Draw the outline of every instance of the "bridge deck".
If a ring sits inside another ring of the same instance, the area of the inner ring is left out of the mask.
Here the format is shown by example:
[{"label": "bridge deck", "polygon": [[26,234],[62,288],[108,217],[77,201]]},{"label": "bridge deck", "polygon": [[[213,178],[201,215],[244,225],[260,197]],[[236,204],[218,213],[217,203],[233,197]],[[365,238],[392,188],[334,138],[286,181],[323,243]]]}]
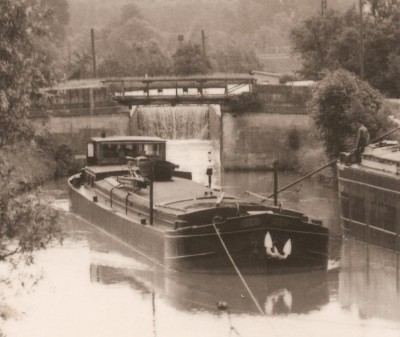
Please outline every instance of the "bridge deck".
[{"label": "bridge deck", "polygon": [[113,99],[118,102],[125,105],[179,104],[219,104],[227,102],[231,97],[239,95],[245,92],[251,92],[254,81],[254,77],[246,75],[236,75],[232,76],[207,76],[173,77],[129,78],[106,79],[102,82],[114,91]]}]

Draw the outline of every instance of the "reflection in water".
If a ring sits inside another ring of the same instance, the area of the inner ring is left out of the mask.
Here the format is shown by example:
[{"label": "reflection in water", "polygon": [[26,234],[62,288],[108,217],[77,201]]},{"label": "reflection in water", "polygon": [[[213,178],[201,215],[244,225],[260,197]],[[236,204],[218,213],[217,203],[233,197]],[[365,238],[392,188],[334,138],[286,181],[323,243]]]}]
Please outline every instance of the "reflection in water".
[{"label": "reflection in water", "polygon": [[[167,274],[162,271],[139,270],[98,265],[90,265],[91,280],[105,284],[114,284],[118,282],[128,285],[137,291],[150,293],[154,289],[176,308],[183,311],[201,311],[218,314],[217,302],[227,302],[231,313],[247,313],[254,314],[259,313],[236,275],[217,275],[179,273]],[[246,280],[260,305],[265,309],[266,314],[271,315],[294,314],[305,314],[311,311],[315,310],[328,303],[329,298],[328,283],[328,277],[333,283],[337,277],[336,273],[329,274],[319,271],[314,273],[267,276],[246,276]]]},{"label": "reflection in water", "polygon": [[380,318],[391,320],[400,321],[400,254],[349,239],[344,241],[343,246],[341,265],[341,271],[339,279],[339,301],[345,308],[356,307],[359,314],[363,319]]}]

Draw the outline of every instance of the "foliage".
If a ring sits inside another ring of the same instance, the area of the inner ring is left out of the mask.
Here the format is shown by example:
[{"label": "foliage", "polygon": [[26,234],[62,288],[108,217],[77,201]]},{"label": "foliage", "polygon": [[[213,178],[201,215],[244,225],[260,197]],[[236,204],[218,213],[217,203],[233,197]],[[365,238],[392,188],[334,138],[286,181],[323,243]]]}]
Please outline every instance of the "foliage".
[{"label": "foliage", "polygon": [[165,56],[158,45],[154,40],[149,42],[135,43],[131,45],[121,44],[121,47],[117,51],[105,57],[99,65],[98,73],[101,77],[124,76],[142,76],[147,75],[151,76],[168,74],[170,65],[169,59]]},{"label": "foliage", "polygon": [[[315,16],[305,20],[292,30],[291,37],[294,52],[300,54],[303,64],[301,73],[304,77],[312,79],[322,79],[325,69],[332,70],[343,68],[357,74],[360,74],[360,38],[359,15],[354,7],[345,13],[330,11],[323,16]],[[382,91],[389,96],[400,97],[399,77],[400,63],[399,53],[400,47],[400,3],[395,1],[369,0],[367,5],[369,9],[363,11],[364,33],[364,57],[365,79],[374,87]]]},{"label": "foliage", "polygon": [[52,35],[52,39],[60,43],[57,43],[59,46],[63,40],[64,42],[66,35],[66,27],[70,21],[70,17],[69,8],[67,0],[40,0],[40,4],[42,9],[49,12],[51,14],[47,16],[47,22],[48,28]]},{"label": "foliage", "polygon": [[379,92],[371,87],[368,83],[362,81],[353,74],[345,70],[340,69],[333,72],[328,73],[326,77],[319,83],[313,94],[310,104],[310,110],[317,126],[321,133],[325,148],[329,158],[334,159],[338,157],[340,152],[354,150],[358,129],[357,120],[361,119],[370,132],[371,139],[375,138],[391,127],[391,123],[382,108],[383,99]]},{"label": "foliage", "polygon": [[32,101],[41,96],[40,88],[47,86],[55,80],[53,70],[55,66],[52,56],[44,46],[49,37],[46,24],[49,14],[42,11],[37,3],[33,0],[28,2],[23,0],[2,0],[0,4],[0,55],[0,148],[8,143],[32,137],[32,132],[26,121],[26,112]]},{"label": "foliage", "polygon": [[209,69],[206,62],[203,57],[200,45],[189,43],[183,43],[176,51],[172,56],[174,73],[177,75],[184,75],[203,74],[208,73]]},{"label": "foliage", "polygon": [[239,95],[236,95],[230,98],[228,105],[231,111],[235,113],[254,112],[255,112],[259,111],[262,107],[262,101],[258,94],[256,93],[250,93],[246,92]]},{"label": "foliage", "polygon": [[293,150],[295,151],[299,149],[301,145],[301,139],[299,130],[295,127],[293,128],[291,128],[288,134],[288,136],[287,140],[289,149]]},{"label": "foliage", "polygon": [[31,193],[33,187],[29,176],[22,177],[17,174],[13,166],[4,158],[8,158],[6,152],[11,151],[15,151],[15,148],[5,148],[1,149],[0,164],[0,261],[6,261],[16,256],[25,258],[27,262],[32,262],[32,257],[31,253],[35,250],[45,248],[48,243],[55,238],[60,236],[60,230],[57,224],[57,212],[45,203],[35,194]]},{"label": "foliage", "polygon": [[231,45],[225,48],[218,49],[210,55],[211,60],[212,58],[213,69],[214,71],[226,73],[247,73],[252,70],[256,69],[260,69],[261,65],[254,51],[254,50],[247,51],[236,47]]},{"label": "foliage", "polygon": [[[40,156],[38,151],[29,151],[34,132],[26,119],[27,112],[32,103],[36,103],[42,96],[41,88],[49,86],[55,79],[55,62],[53,58],[54,37],[49,34],[49,23],[54,22],[50,12],[43,8],[44,1],[38,2],[34,0],[1,0],[0,5],[0,162],[0,262],[16,258],[24,258],[27,263],[32,261],[32,252],[45,247],[53,238],[58,237],[60,232],[56,222],[57,212],[52,209],[32,192],[36,184],[42,180],[42,174],[47,168],[46,160]],[[40,171],[30,166],[30,162],[40,163]],[[36,181],[34,175],[41,176]]]},{"label": "foliage", "polygon": [[284,74],[280,76],[279,81],[280,84],[285,84],[289,82],[297,81],[298,79],[299,78],[295,75],[291,74]]},{"label": "foliage", "polygon": [[77,172],[80,168],[77,161],[75,160],[72,149],[65,144],[57,140],[51,133],[46,130],[42,130],[35,133],[34,140],[34,144],[36,145],[36,149],[41,152],[42,156],[42,160],[47,161],[51,167],[49,174],[50,174],[55,178],[60,177],[64,177],[70,174]]},{"label": "foliage", "polygon": [[358,48],[353,47],[359,43],[358,34],[358,19],[354,8],[343,15],[340,13],[332,10],[328,12],[323,16],[315,16],[305,20],[291,31],[291,38],[294,52],[300,54],[303,62],[303,67],[300,73],[305,77],[311,79],[319,79],[323,77],[323,71],[327,69],[335,69],[341,66],[351,71],[355,72],[359,71],[359,53]]},{"label": "foliage", "polygon": [[[162,75],[167,74],[170,67],[170,63],[168,58],[161,49],[158,41],[160,37],[149,22],[143,17],[138,7],[132,3],[121,8],[118,16],[114,17],[102,30],[96,30],[96,46],[98,70],[98,76],[103,77],[127,76]],[[69,78],[74,79],[78,79],[92,77],[92,61],[91,52],[89,49],[90,43],[87,39],[83,38],[82,45],[75,53],[75,57],[69,66]]]},{"label": "foliage", "polygon": [[92,77],[93,73],[93,69],[92,56],[91,56],[86,52],[78,53],[77,51],[73,56],[72,60],[73,61],[68,64],[66,69],[69,74],[68,78],[72,80],[79,79],[89,78]]}]

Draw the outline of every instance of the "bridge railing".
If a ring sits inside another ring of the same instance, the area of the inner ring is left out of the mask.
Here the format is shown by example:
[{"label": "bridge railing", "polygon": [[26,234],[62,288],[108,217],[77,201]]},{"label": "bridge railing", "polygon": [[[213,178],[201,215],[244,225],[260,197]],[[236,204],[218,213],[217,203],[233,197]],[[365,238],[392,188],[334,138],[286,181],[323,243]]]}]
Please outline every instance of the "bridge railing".
[{"label": "bridge railing", "polygon": [[252,92],[252,87],[255,82],[254,77],[247,75],[239,75],[235,76],[207,76],[187,77],[172,77],[132,78],[119,78],[102,80],[103,84],[107,85],[113,93],[114,99],[121,103],[129,105],[159,102],[185,102],[200,101],[211,102],[224,100],[228,97],[241,94],[244,92]]}]

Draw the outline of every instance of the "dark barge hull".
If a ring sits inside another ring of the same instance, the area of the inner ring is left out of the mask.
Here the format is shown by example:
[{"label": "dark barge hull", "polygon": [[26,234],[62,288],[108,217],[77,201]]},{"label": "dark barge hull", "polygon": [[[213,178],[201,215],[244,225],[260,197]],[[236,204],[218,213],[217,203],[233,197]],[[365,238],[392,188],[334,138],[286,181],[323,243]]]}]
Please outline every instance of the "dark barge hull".
[{"label": "dark barge hull", "polygon": [[[320,269],[326,269],[328,257],[328,230],[321,226],[306,222],[303,218],[277,214],[259,214],[228,218],[224,221],[216,224],[220,237],[217,234],[213,225],[194,226],[174,229],[166,229],[161,226],[144,225],[130,216],[135,210],[127,210],[127,214],[100,202],[95,202],[88,187],[74,187],[69,179],[69,191],[71,211],[115,238],[123,242],[139,253],[155,263],[164,267],[168,270],[196,272],[207,272],[230,273],[235,272],[220,240],[222,239],[240,270],[246,273],[264,273],[287,272]],[[267,233],[271,237],[277,257],[271,257],[266,253],[265,240]],[[290,240],[292,249],[290,255],[282,258],[283,247]]]},{"label": "dark barge hull", "polygon": [[343,232],[344,236],[351,237],[361,241],[395,251],[400,251],[400,179],[393,175],[372,171],[364,168],[338,164],[339,195],[341,204],[341,216]]}]

